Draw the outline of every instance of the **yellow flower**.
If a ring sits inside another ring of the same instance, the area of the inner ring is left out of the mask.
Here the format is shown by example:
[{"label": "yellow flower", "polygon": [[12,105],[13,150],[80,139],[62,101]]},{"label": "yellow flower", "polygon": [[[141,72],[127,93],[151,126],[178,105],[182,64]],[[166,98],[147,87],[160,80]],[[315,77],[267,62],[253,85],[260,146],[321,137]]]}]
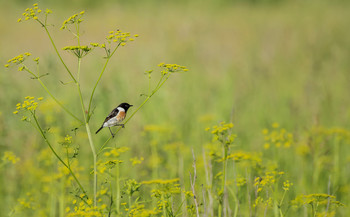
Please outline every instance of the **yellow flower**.
[{"label": "yellow flower", "polygon": [[70,212],[71,208],[70,210],[70,207],[66,207],[65,212],[66,210],[66,213]]},{"label": "yellow flower", "polygon": [[91,205],[93,203],[92,199],[88,199],[87,202],[88,205]]},{"label": "yellow flower", "polygon": [[265,143],[264,145],[264,149],[269,149],[270,148],[270,144],[269,143]]},{"label": "yellow flower", "polygon": [[266,135],[269,133],[269,130],[265,128],[265,129],[262,130],[262,132],[265,136]]},{"label": "yellow flower", "polygon": [[174,178],[176,179],[172,179],[166,180],[158,179],[147,181],[142,181],[141,184],[168,184],[172,183],[177,182],[181,179],[178,178]]},{"label": "yellow flower", "polygon": [[2,158],[3,161],[8,162],[12,162],[10,163],[15,164],[21,159],[17,157],[14,153],[9,151],[5,151],[4,156]]},{"label": "yellow flower", "polygon": [[130,161],[132,162],[132,166],[133,165],[141,164],[144,159],[143,157],[137,158],[139,157],[133,157],[135,158],[131,158]]},{"label": "yellow flower", "polygon": [[272,124],[273,129],[274,128],[278,128],[279,126],[279,124],[275,122],[275,123]]}]

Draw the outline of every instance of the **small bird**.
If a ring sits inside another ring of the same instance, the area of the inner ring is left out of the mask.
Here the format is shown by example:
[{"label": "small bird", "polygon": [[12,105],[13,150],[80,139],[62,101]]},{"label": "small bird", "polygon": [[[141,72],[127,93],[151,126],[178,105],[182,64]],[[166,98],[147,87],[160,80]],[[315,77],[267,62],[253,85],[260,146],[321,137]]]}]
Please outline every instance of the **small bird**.
[{"label": "small bird", "polygon": [[121,122],[125,119],[128,109],[133,106],[127,103],[121,103],[119,106],[112,110],[112,112],[107,116],[102,125],[96,132],[96,134],[101,130],[106,127],[108,127],[111,133],[112,137],[114,137],[114,135],[111,130],[110,127],[115,126],[122,126],[124,129],[124,124],[118,124]]}]

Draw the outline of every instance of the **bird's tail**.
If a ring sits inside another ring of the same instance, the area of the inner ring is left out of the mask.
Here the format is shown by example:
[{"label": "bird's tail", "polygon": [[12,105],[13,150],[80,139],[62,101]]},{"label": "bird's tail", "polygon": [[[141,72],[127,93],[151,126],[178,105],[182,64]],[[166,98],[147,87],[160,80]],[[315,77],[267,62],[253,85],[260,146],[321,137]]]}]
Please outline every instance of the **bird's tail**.
[{"label": "bird's tail", "polygon": [[101,126],[96,132],[96,134],[101,130],[103,129],[103,126]]}]

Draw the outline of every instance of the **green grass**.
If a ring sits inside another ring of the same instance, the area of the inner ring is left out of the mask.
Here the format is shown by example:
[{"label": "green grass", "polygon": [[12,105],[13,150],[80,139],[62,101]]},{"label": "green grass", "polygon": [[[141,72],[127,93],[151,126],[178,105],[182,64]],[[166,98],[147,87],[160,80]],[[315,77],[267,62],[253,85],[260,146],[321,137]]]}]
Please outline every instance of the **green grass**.
[{"label": "green grass", "polygon": [[[222,162],[215,162],[216,158],[208,155],[203,160],[203,153],[209,145],[214,152],[222,154],[222,146],[212,141],[211,133],[203,130],[224,121],[234,123],[233,133],[238,136],[230,147],[230,153],[246,153],[250,160],[236,161],[228,160],[227,180],[229,206],[233,214],[239,200],[238,216],[254,216],[255,189],[254,181],[255,177],[264,177],[268,171],[281,171],[285,173],[280,180],[263,189],[262,194],[279,202],[283,194],[283,181],[289,180],[293,184],[287,192],[281,208],[285,211],[289,203],[299,195],[322,193],[336,196],[336,200],[348,205],[349,173],[349,137],[350,101],[347,96],[350,91],[349,59],[350,55],[349,5],[345,3],[289,3],[274,5],[213,5],[208,2],[199,6],[193,2],[186,4],[103,5],[95,8],[88,8],[82,27],[82,43],[101,42],[110,30],[117,28],[141,35],[135,42],[119,49],[108,66],[93,101],[94,114],[90,123],[93,132],[98,129],[107,114],[122,101],[140,106],[145,97],[139,94],[147,93],[148,81],[144,71],[155,69],[160,62],[175,63],[189,67],[189,72],[173,75],[159,91],[128,123],[109,144],[110,147],[129,147],[117,158],[124,161],[119,167],[120,188],[133,185],[128,179],[134,179],[139,183],[150,180],[179,178],[180,188],[188,193],[191,189],[189,172],[193,173],[191,148],[195,152],[197,176],[196,190],[201,216],[205,214],[204,203],[210,203],[210,191],[214,204],[214,216],[218,215],[218,200],[222,182],[220,174],[210,187],[206,180],[207,174],[205,167],[212,158],[213,176],[222,170]],[[0,139],[0,157],[7,151],[12,151],[21,160],[15,164],[8,163],[0,165],[0,216],[7,216],[16,206],[18,211],[13,216],[66,216],[62,211],[69,207],[74,208],[75,183],[67,180],[69,176],[57,169],[59,164],[35,130],[12,113],[16,106],[26,95],[49,97],[36,82],[23,72],[2,68],[0,75]],[[49,76],[43,78],[55,95],[78,115],[80,109],[74,85],[62,85],[60,81],[69,82],[69,77],[55,56],[54,51],[42,28],[32,22],[16,23],[17,18],[28,5],[9,5],[1,9],[3,16],[0,26],[3,32],[0,36],[0,60],[4,65],[7,60],[25,51],[40,57],[42,72],[50,72]],[[72,134],[74,147],[79,147],[79,154],[75,161],[81,167],[80,180],[92,195],[92,157],[86,134],[82,126],[74,137],[72,121],[53,102],[45,101],[41,112],[41,122],[51,129],[50,139],[60,153],[64,153],[59,141],[68,134]],[[120,202],[129,204],[128,194],[133,205],[138,197],[147,209],[153,209],[171,190],[161,188],[167,185],[174,189],[173,183],[163,184],[142,184],[138,192],[131,194],[127,189]],[[83,94],[87,100],[103,64],[102,51],[87,55],[82,62],[82,82]],[[264,149],[265,140],[261,130],[270,127],[275,122],[294,135],[294,141],[289,149],[275,147],[276,142],[269,142],[272,148]],[[111,169],[112,177],[106,174],[99,174],[99,189],[105,189],[114,195],[114,206],[116,210],[116,185],[117,167]],[[68,16],[85,8],[70,9],[41,4],[43,8],[49,7],[54,13],[50,21],[58,28]],[[59,48],[74,44],[74,39],[67,33],[51,27],[52,35]],[[186,211],[185,206],[195,205],[191,196],[182,204],[184,197],[174,192],[170,200],[174,201],[174,209],[191,216],[192,211]],[[300,216],[304,213],[311,217],[311,205],[296,208],[290,208],[285,216]],[[97,149],[110,137],[107,129],[92,137]],[[76,70],[76,60],[70,55],[61,51],[70,68]],[[273,201],[266,211],[268,216],[280,216]],[[33,198],[32,208],[26,208],[18,202],[20,198]],[[348,216],[349,207],[337,207],[335,216]],[[256,209],[257,216],[264,216],[265,206],[262,201]],[[132,166],[129,159],[135,157],[144,158],[141,164]],[[155,188],[164,193],[159,197],[149,197]],[[258,165],[251,159],[255,152],[261,161]],[[235,185],[240,177],[247,182],[240,187]],[[103,196],[100,205],[109,203],[109,197]],[[115,158],[102,155],[101,161]],[[122,204],[118,209],[126,213]],[[166,211],[161,207],[159,216]],[[202,189],[206,192],[203,198]]]}]

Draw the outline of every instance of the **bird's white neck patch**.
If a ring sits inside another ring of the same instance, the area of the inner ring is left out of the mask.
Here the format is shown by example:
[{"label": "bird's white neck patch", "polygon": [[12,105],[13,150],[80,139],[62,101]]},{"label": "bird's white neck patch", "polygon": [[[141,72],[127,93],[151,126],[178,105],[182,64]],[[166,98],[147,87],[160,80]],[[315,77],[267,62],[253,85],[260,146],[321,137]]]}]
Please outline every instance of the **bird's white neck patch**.
[{"label": "bird's white neck patch", "polygon": [[125,111],[125,109],[121,107],[116,108],[120,111],[126,112]]}]

